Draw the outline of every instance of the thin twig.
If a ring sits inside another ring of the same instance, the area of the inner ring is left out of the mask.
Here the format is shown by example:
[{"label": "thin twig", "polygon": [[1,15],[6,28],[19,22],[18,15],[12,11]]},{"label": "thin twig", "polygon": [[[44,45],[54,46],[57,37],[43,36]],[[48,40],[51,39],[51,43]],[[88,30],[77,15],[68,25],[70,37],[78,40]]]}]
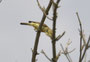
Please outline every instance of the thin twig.
[{"label": "thin twig", "polygon": [[79,22],[80,28],[80,51],[79,62],[81,62],[82,50],[82,26],[79,16],[77,11],[76,14]]},{"label": "thin twig", "polygon": [[63,51],[62,54],[64,54],[68,60],[70,62],[72,62],[72,60],[69,54],[75,50],[76,49],[74,49],[70,51],[68,51],[68,47],[72,42],[70,40],[66,43],[65,50],[62,45],[61,43],[60,45]]},{"label": "thin twig", "polygon": [[[36,62],[35,58],[36,59],[37,52],[39,41],[39,39],[41,31],[42,25],[43,25],[46,18],[45,14],[43,14],[43,18],[42,16],[41,22],[38,29],[36,36],[34,47],[33,51],[34,49],[34,51],[32,55],[32,62]],[[48,16],[48,13],[52,5],[52,4],[51,0],[50,0],[45,12]]]},{"label": "thin twig", "polygon": [[45,8],[42,8],[38,0],[37,1],[38,5],[41,10],[46,17],[50,20],[53,20],[49,17],[48,17],[45,11]]},{"label": "thin twig", "polygon": [[64,36],[65,32],[65,30],[62,34],[57,36],[55,40],[58,41],[59,40]]},{"label": "thin twig", "polygon": [[75,47],[74,49],[68,52],[69,53],[73,52],[74,50],[75,52]]},{"label": "thin twig", "polygon": [[64,56],[65,55],[69,62],[73,62],[72,61],[69,55],[68,51],[64,50],[63,46],[62,45],[61,43],[60,45],[63,51]]},{"label": "thin twig", "polygon": [[44,54],[45,57],[51,62],[52,61],[46,54],[42,49],[41,53]]}]

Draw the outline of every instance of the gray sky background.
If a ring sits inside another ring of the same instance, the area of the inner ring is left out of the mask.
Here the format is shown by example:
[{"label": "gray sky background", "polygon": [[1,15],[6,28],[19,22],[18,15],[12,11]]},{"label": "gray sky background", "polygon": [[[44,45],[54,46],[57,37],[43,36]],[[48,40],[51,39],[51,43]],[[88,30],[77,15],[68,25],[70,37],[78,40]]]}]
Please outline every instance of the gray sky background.
[{"label": "gray sky background", "polygon": [[[22,26],[21,27],[20,22],[28,22],[30,20],[40,21],[42,17],[42,13],[40,9],[38,8],[36,0],[2,0],[2,2],[0,4],[0,62],[31,62],[31,55],[32,57],[31,47],[32,49],[34,45],[34,41],[35,39],[36,33],[33,29],[32,27],[26,26]],[[86,40],[87,40],[90,33],[90,4],[90,0],[61,0],[60,4],[58,5],[62,6],[58,9],[57,29],[57,31],[56,35],[60,34],[64,31],[66,31],[65,37],[64,35],[63,38],[58,41],[56,45],[57,45],[57,53],[60,49],[61,51],[60,44],[61,43],[62,43],[64,47],[69,39],[73,42],[72,43],[69,47],[69,50],[73,50],[71,49],[76,48],[76,50],[70,54],[71,58],[72,58],[73,62],[77,62],[78,61],[79,53],[79,33],[78,31],[79,27],[78,20],[75,13],[78,11],[80,16],[80,18],[82,22],[83,28],[86,36]],[[40,39],[39,47],[38,52],[39,52],[43,49],[50,58],[52,57],[51,41],[49,37],[48,37],[43,33],[42,32]],[[38,61],[36,62],[49,62],[44,56],[43,54],[39,54],[41,55],[37,56]],[[65,56],[63,55],[62,54],[58,62],[68,62]],[[41,0],[40,2],[42,6],[42,7],[47,5],[48,4],[48,0]],[[52,28],[52,21],[51,21],[47,19],[45,22],[48,26]],[[87,61],[90,60],[90,50],[88,50],[87,53]],[[53,15],[51,14],[48,16],[50,17]],[[50,13],[52,13],[51,11]]]}]

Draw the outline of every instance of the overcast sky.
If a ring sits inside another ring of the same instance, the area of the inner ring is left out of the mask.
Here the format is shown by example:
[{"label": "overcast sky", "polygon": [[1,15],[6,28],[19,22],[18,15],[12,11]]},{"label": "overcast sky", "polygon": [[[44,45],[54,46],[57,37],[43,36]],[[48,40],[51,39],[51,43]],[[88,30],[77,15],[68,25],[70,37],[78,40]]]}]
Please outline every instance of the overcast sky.
[{"label": "overcast sky", "polygon": [[[31,53],[31,48],[33,48],[36,35],[36,33],[33,29],[33,27],[26,26],[22,26],[21,27],[20,22],[28,22],[29,20],[36,21],[40,22],[40,21],[42,17],[42,13],[37,4],[36,0],[2,0],[2,2],[0,4],[0,62],[31,62],[32,52]],[[61,43],[62,43],[64,47],[69,39],[73,42],[72,43],[69,47],[69,49],[70,51],[75,48],[76,48],[76,50],[70,54],[71,58],[72,58],[73,62],[77,62],[78,61],[79,53],[79,33],[78,28],[79,30],[79,25],[78,20],[75,13],[78,11],[79,13],[80,19],[81,19],[86,39],[87,41],[89,34],[90,36],[90,0],[61,0],[60,5],[59,3],[60,8],[58,9],[58,13],[57,26],[56,35],[60,34],[65,31],[66,31],[66,33],[63,37],[62,39],[61,39],[56,43],[57,47],[57,54],[60,49],[61,51],[60,44]],[[42,48],[51,59],[52,57],[52,50],[51,41],[49,37],[48,37],[43,33],[41,33],[41,35],[40,39],[38,52],[41,52]],[[45,57],[43,54],[41,54],[37,56],[38,61],[36,62],[49,62]],[[58,62],[68,62],[65,56],[63,55],[62,54]],[[44,5],[46,7],[48,3],[48,0],[41,0],[40,2],[43,8]],[[51,29],[52,27],[52,21],[46,19],[45,24],[47,24]],[[90,60],[90,50],[88,50],[87,53],[87,61]],[[52,17],[52,12],[50,12],[49,18],[50,17]],[[49,10],[51,11],[53,10]]]}]

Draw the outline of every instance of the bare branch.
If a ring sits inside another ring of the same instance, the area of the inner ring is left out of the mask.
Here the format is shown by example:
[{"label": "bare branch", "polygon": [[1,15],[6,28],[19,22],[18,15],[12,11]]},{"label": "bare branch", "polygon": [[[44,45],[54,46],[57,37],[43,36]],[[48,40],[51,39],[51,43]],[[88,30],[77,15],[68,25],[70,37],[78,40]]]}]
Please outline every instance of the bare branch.
[{"label": "bare branch", "polygon": [[61,34],[63,35],[58,35],[55,40],[58,41],[59,40],[64,36],[65,32],[65,31]]},{"label": "bare branch", "polygon": [[[42,16],[41,22],[38,29],[36,36],[34,47],[34,51],[32,55],[32,61],[30,62],[35,62],[36,57],[37,53],[38,46],[39,42],[39,39],[41,31],[42,25],[43,25],[46,18],[45,14],[43,14],[43,18]],[[48,15],[48,13],[52,5],[52,4],[51,0],[50,0],[48,5],[45,11],[46,15]]]},{"label": "bare branch", "polygon": [[[89,47],[88,48],[90,40],[90,35],[88,40],[86,44],[86,41],[85,36],[82,29],[82,25],[77,11],[76,14],[77,15],[80,27],[80,53],[79,62],[83,62],[82,61],[85,56],[86,52],[87,51]],[[82,46],[82,39],[83,41],[84,44]],[[83,51],[84,46],[85,48]],[[81,52],[84,51],[83,53]]]},{"label": "bare branch", "polygon": [[74,49],[68,52],[69,53],[73,52],[74,50],[75,52],[75,47]]},{"label": "bare branch", "polygon": [[46,54],[42,49],[41,53],[44,54],[45,57],[51,62],[52,61]]},{"label": "bare branch", "polygon": [[62,45],[61,43],[60,45],[63,51],[64,56],[65,55],[69,62],[72,62],[72,60],[70,56],[69,57],[68,49],[64,50],[63,46]]},{"label": "bare branch", "polygon": [[87,43],[85,47],[85,49],[81,58],[81,62],[82,61],[85,55],[87,50],[88,50],[89,47],[88,47],[90,40],[90,35],[87,42]]},{"label": "bare branch", "polygon": [[[57,5],[54,5],[53,14],[53,29],[52,42],[52,50],[53,56],[52,60],[53,62],[57,62],[56,57],[56,42],[55,38],[56,30],[56,25],[57,13],[58,3],[59,5],[60,0],[56,0],[58,1],[55,3]],[[51,0],[51,1],[52,1],[53,0]]]},{"label": "bare branch", "polygon": [[80,51],[79,62],[81,62],[82,50],[82,26],[79,16],[77,11],[76,14],[79,22],[80,28]]},{"label": "bare branch", "polygon": [[68,60],[70,62],[72,62],[72,60],[69,54],[70,53],[74,51],[76,49],[74,49],[70,51],[68,51],[68,47],[72,42],[70,40],[66,43],[65,50],[62,45],[61,43],[60,45],[63,51],[62,54],[64,54]]},{"label": "bare branch", "polygon": [[38,5],[41,10],[46,17],[50,20],[53,20],[49,17],[48,17],[45,11],[45,7],[42,8],[38,0],[37,1]]},{"label": "bare branch", "polygon": [[58,6],[57,3],[54,2],[54,0],[52,0],[53,6],[53,10],[54,8],[54,6],[57,5],[57,7],[58,8],[61,6]]}]

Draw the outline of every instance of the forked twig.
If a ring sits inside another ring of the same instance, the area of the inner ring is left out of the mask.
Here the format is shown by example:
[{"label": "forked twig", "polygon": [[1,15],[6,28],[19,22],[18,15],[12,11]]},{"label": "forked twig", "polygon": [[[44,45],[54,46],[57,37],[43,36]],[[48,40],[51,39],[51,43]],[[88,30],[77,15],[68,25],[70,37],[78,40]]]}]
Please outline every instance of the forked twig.
[{"label": "forked twig", "polygon": [[65,32],[65,30],[62,34],[57,36],[55,40],[58,41],[59,40],[64,36]]},{"label": "forked twig", "polygon": [[53,20],[49,17],[48,17],[45,11],[45,7],[42,8],[38,0],[37,1],[38,5],[41,10],[46,17],[50,20]]},{"label": "forked twig", "polygon": [[[69,62],[72,62],[72,60],[70,56],[69,55],[68,49],[66,47],[65,51],[62,45],[63,44],[60,44],[61,47],[63,51],[64,56],[65,55]],[[70,53],[71,53],[71,52],[70,51]]]},{"label": "forked twig", "polygon": [[[90,41],[90,35],[87,42],[86,41],[85,36],[82,29],[82,25],[77,11],[76,14],[79,22],[80,28],[80,51],[79,62],[82,62],[84,57],[85,57],[86,51],[88,50]],[[84,44],[82,46],[82,39],[83,41]],[[85,46],[85,50],[84,48]],[[82,51],[83,51],[83,52],[82,53]]]}]

